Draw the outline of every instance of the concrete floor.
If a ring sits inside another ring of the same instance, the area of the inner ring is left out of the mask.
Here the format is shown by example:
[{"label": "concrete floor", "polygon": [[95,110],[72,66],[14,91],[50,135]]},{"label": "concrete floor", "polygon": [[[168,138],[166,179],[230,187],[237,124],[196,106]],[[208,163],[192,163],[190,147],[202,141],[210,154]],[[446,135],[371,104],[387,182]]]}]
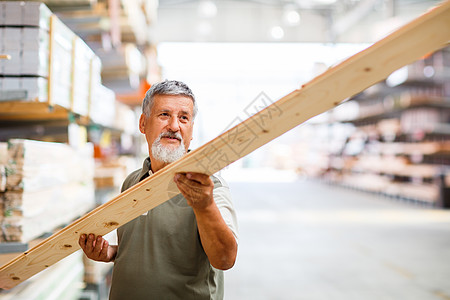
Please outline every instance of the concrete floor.
[{"label": "concrete floor", "polygon": [[265,182],[229,182],[239,218],[240,234],[238,259],[233,269],[226,272],[225,277],[226,285],[225,300],[255,299],[354,300],[435,300],[450,299],[450,210],[434,209],[388,199],[365,193],[306,180],[271,183]]}]

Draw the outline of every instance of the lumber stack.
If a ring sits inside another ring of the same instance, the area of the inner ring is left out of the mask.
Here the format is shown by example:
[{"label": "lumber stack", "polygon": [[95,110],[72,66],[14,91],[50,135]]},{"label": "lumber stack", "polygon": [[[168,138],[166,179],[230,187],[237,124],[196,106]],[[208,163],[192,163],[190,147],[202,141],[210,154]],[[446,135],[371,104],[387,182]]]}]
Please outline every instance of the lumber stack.
[{"label": "lumber stack", "polygon": [[9,55],[10,60],[0,60],[0,74],[3,75],[0,81],[1,90],[0,95],[0,101],[9,101],[14,100],[47,102],[52,94],[54,103],[68,109],[71,105],[72,62],[75,34],[58,19],[51,12],[44,4],[36,2],[2,1],[0,5],[0,23],[2,27],[0,31],[0,48],[3,54]]},{"label": "lumber stack", "polygon": [[114,92],[102,85],[101,76],[102,65],[100,59],[86,43],[72,31],[42,3],[36,2],[10,1],[0,1],[0,52],[4,57],[0,62],[0,116],[5,117],[31,115],[36,119],[36,114],[43,114],[45,119],[57,110],[63,112],[72,112],[81,116],[91,116],[94,122],[101,125],[109,126],[115,114],[114,106],[115,98]]},{"label": "lumber stack", "polygon": [[25,243],[48,232],[53,232],[56,228],[66,224],[91,209],[95,203],[93,180],[94,165],[92,151],[92,147],[87,146],[84,150],[76,150],[65,144],[51,143],[26,140],[9,140],[6,151],[5,143],[1,146],[3,159],[2,174],[3,190],[0,194],[1,203],[0,209],[2,233],[0,237],[0,242],[20,242]]},{"label": "lumber stack", "polygon": [[8,55],[10,59],[4,59],[0,60],[0,74],[2,75],[0,79],[0,101],[17,100],[17,99],[42,101],[47,100],[47,89],[49,70],[49,46],[50,40],[49,36],[51,12],[45,5],[37,2],[1,1],[0,6],[0,53]]},{"label": "lumber stack", "polygon": [[[0,290],[0,299],[5,300],[31,300],[54,299],[75,300],[82,299],[86,299],[80,289],[80,284],[83,280],[83,275],[82,252],[78,252],[68,258],[67,259],[56,264],[51,268],[44,271],[30,279],[26,285],[22,285],[10,290]],[[0,257],[0,262],[4,262],[3,257]]]}]

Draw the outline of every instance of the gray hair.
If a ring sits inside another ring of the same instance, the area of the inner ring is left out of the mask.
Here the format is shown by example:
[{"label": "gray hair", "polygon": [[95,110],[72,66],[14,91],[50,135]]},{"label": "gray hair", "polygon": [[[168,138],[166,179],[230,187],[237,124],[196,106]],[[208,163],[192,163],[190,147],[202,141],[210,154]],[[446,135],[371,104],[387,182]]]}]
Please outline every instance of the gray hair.
[{"label": "gray hair", "polygon": [[152,85],[150,89],[147,91],[143,101],[142,111],[146,116],[150,116],[151,109],[154,103],[154,97],[157,95],[179,95],[186,96],[191,98],[193,102],[193,118],[195,118],[198,110],[194,95],[190,88],[184,83],[180,81],[170,80],[166,80],[153,85]]}]

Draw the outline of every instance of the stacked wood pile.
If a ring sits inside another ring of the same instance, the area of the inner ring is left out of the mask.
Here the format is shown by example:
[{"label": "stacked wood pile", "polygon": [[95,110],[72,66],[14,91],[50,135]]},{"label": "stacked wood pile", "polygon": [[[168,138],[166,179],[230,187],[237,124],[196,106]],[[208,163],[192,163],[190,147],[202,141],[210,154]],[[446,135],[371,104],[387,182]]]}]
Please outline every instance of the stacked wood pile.
[{"label": "stacked wood pile", "polygon": [[[83,278],[82,252],[77,252],[65,260],[58,263],[37,275],[29,279],[26,284],[18,286],[10,290],[0,290],[0,299],[5,300],[30,300],[53,299],[75,300],[82,299],[93,299],[84,297],[82,292],[80,289],[80,283]],[[6,256],[4,253],[0,258],[0,264],[6,263],[9,261],[2,258]]]},{"label": "stacked wood pile", "polygon": [[1,229],[0,242],[21,242],[25,243],[72,221],[94,207],[95,203],[93,179],[94,167],[92,148],[88,146],[81,150],[76,150],[65,144],[42,142],[16,139],[2,144],[0,148],[0,160],[2,172],[0,198],[0,223]]},{"label": "stacked wood pile", "polygon": [[115,117],[115,93],[111,90],[102,85],[101,75],[102,65],[100,59],[91,48],[42,3],[26,1],[0,1],[0,53],[9,59],[0,59],[0,116],[21,118],[33,116],[39,119],[53,117],[68,117],[68,111],[82,117],[89,117],[94,123],[105,126],[111,126]]}]

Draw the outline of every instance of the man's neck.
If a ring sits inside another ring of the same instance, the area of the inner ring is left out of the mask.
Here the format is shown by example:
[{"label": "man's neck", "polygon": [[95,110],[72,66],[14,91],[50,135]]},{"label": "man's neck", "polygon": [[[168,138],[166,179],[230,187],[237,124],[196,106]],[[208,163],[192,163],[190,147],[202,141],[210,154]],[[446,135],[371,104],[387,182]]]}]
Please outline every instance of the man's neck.
[{"label": "man's neck", "polygon": [[[149,156],[151,164],[150,163],[150,168],[153,173],[154,173],[165,167],[171,163],[166,163],[156,159],[150,154]],[[190,152],[190,150],[187,150],[187,152]]]},{"label": "man's neck", "polygon": [[153,173],[155,173],[163,168],[169,164],[170,163],[165,163],[157,160],[151,157],[150,156],[151,164],[151,169]]}]

